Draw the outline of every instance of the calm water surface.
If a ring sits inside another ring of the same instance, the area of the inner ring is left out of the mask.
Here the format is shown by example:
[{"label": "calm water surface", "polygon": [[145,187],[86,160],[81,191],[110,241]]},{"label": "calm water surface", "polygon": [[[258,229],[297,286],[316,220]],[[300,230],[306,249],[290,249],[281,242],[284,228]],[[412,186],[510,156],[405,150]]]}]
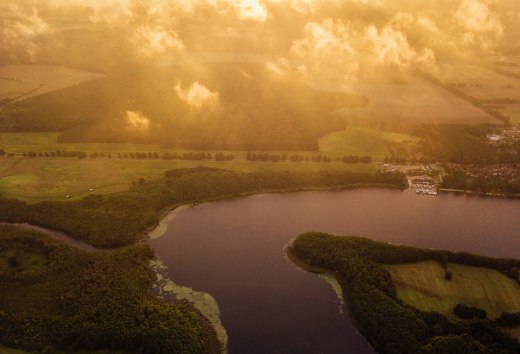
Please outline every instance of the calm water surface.
[{"label": "calm water surface", "polygon": [[220,306],[222,321],[228,332],[230,353],[375,353],[364,338],[358,334],[349,316],[342,313],[341,305],[331,286],[318,276],[298,269],[285,256],[284,249],[296,235],[308,231],[321,231],[346,235],[358,235],[392,243],[473,252],[491,256],[520,258],[520,200],[495,199],[444,194],[438,197],[417,196],[409,190],[405,191],[364,189],[338,192],[309,192],[261,195],[200,205],[180,211],[172,221],[163,237],[150,241],[151,246],[168,267],[170,276],[176,283],[212,294]]}]

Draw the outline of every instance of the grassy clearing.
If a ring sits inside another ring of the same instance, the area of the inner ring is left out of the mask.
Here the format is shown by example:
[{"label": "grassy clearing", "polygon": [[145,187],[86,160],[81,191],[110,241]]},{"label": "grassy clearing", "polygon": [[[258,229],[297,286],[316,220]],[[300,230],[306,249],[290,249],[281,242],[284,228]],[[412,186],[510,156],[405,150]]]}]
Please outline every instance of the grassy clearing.
[{"label": "grassy clearing", "polygon": [[458,302],[484,309],[490,318],[497,318],[503,311],[520,312],[520,287],[513,281],[497,271],[478,267],[472,267],[455,264],[449,264],[449,270],[454,275],[451,281],[444,280],[444,271],[438,262],[430,261],[411,264],[391,265],[384,265],[389,271],[396,285],[399,298],[423,311],[437,311],[453,319],[452,309]]},{"label": "grassy clearing", "polygon": [[358,126],[349,126],[343,131],[330,134],[319,139],[319,145],[320,151],[327,152],[334,151],[338,151],[348,155],[371,155],[373,159],[381,161],[387,156],[391,155],[387,147],[386,142],[418,141],[418,139],[410,135],[394,133],[375,129]]},{"label": "grassy clearing", "polygon": [[[36,270],[46,266],[47,262],[47,258],[41,254],[33,252],[23,251],[12,249],[0,251],[0,271],[5,271],[9,270],[16,271],[21,271]],[[16,259],[16,265],[10,265],[9,262],[10,259]]]},{"label": "grassy clearing", "polygon": [[378,167],[374,164],[315,163],[311,162],[293,163],[275,163],[251,162],[244,160],[237,160],[226,162],[204,161],[164,160],[98,159],[50,158],[0,158],[0,194],[30,202],[38,202],[44,200],[63,200],[66,195],[72,195],[74,199],[79,199],[89,194],[90,188],[95,188],[96,193],[111,193],[126,190],[134,182],[142,178],[149,180],[162,178],[166,170],[178,168],[187,168],[199,166],[215,167],[240,172],[271,171],[335,171],[374,172]]}]

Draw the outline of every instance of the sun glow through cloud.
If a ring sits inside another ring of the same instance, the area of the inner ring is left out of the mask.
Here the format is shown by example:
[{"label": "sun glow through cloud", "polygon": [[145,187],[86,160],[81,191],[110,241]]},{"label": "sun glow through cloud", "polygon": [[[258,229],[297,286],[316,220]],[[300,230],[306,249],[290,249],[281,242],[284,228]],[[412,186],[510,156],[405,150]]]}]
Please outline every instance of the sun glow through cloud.
[{"label": "sun glow through cloud", "polygon": [[204,107],[209,107],[209,108],[217,106],[219,102],[219,92],[212,92],[203,85],[198,82],[195,82],[185,89],[183,89],[179,81],[175,87],[175,91],[179,98],[185,102],[191,107],[197,109]]}]

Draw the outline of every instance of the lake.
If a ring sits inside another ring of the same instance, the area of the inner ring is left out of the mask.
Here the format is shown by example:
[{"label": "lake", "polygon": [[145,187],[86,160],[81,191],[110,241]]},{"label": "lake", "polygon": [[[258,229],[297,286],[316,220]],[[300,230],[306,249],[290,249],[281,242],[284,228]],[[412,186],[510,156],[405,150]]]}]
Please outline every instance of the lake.
[{"label": "lake", "polygon": [[230,353],[374,353],[375,351],[359,333],[331,285],[318,275],[303,271],[287,259],[284,249],[298,234],[309,231],[320,231],[344,235],[359,235],[386,242],[442,249],[461,250],[496,257],[520,258],[520,200],[487,198],[450,194],[443,194],[437,197],[418,196],[410,190],[359,189],[336,192],[307,192],[259,195],[204,204],[174,212],[175,216],[168,225],[163,236],[149,241],[156,254],[168,268],[168,274],[177,284],[211,294],[219,305],[222,322],[229,336],[228,348]]}]

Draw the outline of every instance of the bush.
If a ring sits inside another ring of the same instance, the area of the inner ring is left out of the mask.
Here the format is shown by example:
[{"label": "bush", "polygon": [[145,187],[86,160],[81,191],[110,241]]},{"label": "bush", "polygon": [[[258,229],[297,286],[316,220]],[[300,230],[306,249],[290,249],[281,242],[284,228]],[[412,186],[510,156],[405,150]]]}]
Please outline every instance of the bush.
[{"label": "bush", "polygon": [[453,313],[458,317],[466,320],[470,320],[474,318],[482,319],[486,319],[487,317],[487,313],[482,309],[475,307],[473,307],[458,303],[455,307],[454,306]]},{"label": "bush", "polygon": [[8,263],[11,267],[15,267],[19,266],[19,263],[16,257],[14,256],[12,256],[8,258]]}]

